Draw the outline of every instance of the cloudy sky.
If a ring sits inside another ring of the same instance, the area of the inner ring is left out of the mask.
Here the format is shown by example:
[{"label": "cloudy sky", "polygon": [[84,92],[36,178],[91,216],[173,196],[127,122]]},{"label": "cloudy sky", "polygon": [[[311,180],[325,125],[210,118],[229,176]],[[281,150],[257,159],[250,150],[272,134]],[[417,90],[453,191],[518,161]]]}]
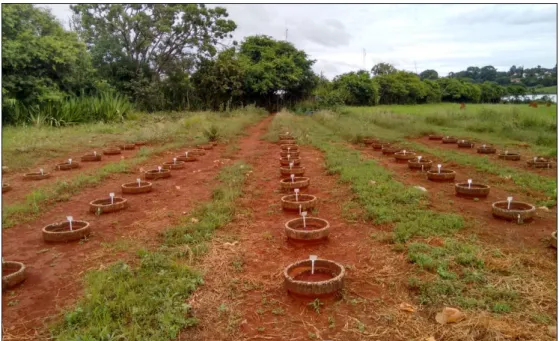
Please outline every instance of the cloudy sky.
[{"label": "cloudy sky", "polygon": [[[510,4],[424,5],[419,4],[399,5],[362,4],[354,5],[320,4],[310,5],[227,4],[222,6],[227,8],[231,18],[239,25],[233,37],[240,42],[247,35],[264,34],[283,40],[288,29],[287,39],[300,49],[304,50],[316,61],[314,68],[317,73],[323,72],[329,79],[342,73],[371,67],[378,62],[390,62],[399,69],[421,72],[426,69],[435,69],[441,75],[462,70],[469,66],[494,65],[499,71],[507,71],[511,65],[553,67],[556,63],[556,41],[557,5]],[[66,26],[71,13],[68,5],[41,5],[49,8]],[[363,48],[366,54],[364,62]]]}]

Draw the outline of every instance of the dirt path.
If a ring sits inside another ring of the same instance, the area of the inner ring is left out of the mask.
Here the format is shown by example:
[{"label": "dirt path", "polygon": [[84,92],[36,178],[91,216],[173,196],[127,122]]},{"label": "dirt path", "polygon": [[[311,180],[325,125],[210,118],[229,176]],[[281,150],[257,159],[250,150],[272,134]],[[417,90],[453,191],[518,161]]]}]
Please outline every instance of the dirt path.
[{"label": "dirt path", "polygon": [[[420,186],[426,188],[429,197],[429,201],[433,210],[458,213],[477,221],[471,231],[477,234],[481,239],[499,246],[513,250],[532,248],[551,257],[555,257],[553,252],[545,241],[556,228],[556,208],[549,211],[538,210],[536,219],[529,223],[522,225],[493,218],[491,211],[491,204],[496,201],[505,200],[511,194],[499,185],[507,182],[503,179],[486,173],[481,173],[470,167],[451,162],[445,164],[445,167],[456,171],[456,180],[450,183],[439,183],[428,180],[425,174],[420,171],[413,171],[409,169],[406,163],[397,163],[393,156],[385,156],[379,151],[375,151],[371,148],[350,146],[361,151],[365,155],[391,171],[396,180],[410,186]],[[491,185],[490,196],[477,200],[462,198],[455,196],[454,182],[465,183],[468,179],[475,179],[473,181]],[[533,203],[533,199],[521,194],[514,194],[515,199]],[[435,165],[437,159],[422,152],[423,157],[433,160]]]},{"label": "dirt path", "polygon": [[[180,340],[307,340],[311,339],[354,340],[368,339],[407,340],[384,316],[406,314],[397,310],[399,303],[412,301],[401,277],[411,269],[401,254],[391,251],[391,246],[376,241],[369,236],[383,227],[359,222],[348,222],[344,217],[348,218],[352,211],[342,209],[351,197],[348,186],[338,183],[338,177],[326,174],[322,153],[310,147],[301,147],[301,159],[312,184],[304,192],[318,196],[318,210],[311,215],[329,220],[332,229],[329,240],[315,245],[295,244],[286,240],[283,228],[284,222],[299,215],[283,212],[280,205],[279,176],[279,146],[259,139],[255,136],[241,145],[242,157],[254,167],[242,200],[242,213],[238,214],[234,222],[217,233],[210,252],[200,266],[208,271],[205,277],[205,285],[189,300],[200,323],[194,330],[186,330]],[[318,314],[309,304],[314,300],[297,298],[287,294],[283,285],[283,269],[292,262],[307,258],[311,254],[339,262],[346,267],[347,274],[344,291],[340,297],[321,299]]]},{"label": "dirt path", "polygon": [[[225,164],[233,163],[232,159],[220,158],[226,149],[226,145],[219,145],[195,162],[187,164],[185,169],[173,171],[170,179],[155,180],[152,193],[125,196],[129,202],[129,208],[122,211],[98,216],[88,212],[88,203],[97,198],[107,197],[110,191],[120,196],[120,185],[125,182],[133,182],[138,177],[138,172],[122,175],[114,175],[99,186],[85,191],[73,197],[71,201],[57,204],[34,221],[2,231],[3,241],[3,257],[7,260],[22,261],[27,267],[27,279],[22,285],[4,294],[2,299],[4,331],[9,335],[16,335],[21,340],[44,339],[44,334],[35,334],[44,330],[44,323],[62,309],[72,304],[82,295],[84,274],[87,270],[102,268],[107,264],[121,259],[135,261],[135,250],[144,247],[155,247],[161,244],[159,233],[165,230],[196,205],[211,198],[214,178]],[[42,240],[41,229],[47,224],[64,220],[67,215],[90,222],[93,233],[87,242],[76,242],[65,244],[47,244]],[[150,160],[150,164],[157,165],[172,158],[177,152],[168,151],[162,156]],[[268,124],[270,117],[246,130],[252,135]]]},{"label": "dirt path", "polygon": [[[87,152],[71,154],[66,158],[72,158],[72,160],[80,163],[80,168],[66,171],[56,170],[56,164],[64,161],[64,159],[51,159],[42,167],[44,171],[50,173],[51,177],[43,180],[35,181],[23,180],[23,174],[30,172],[38,172],[40,167],[33,168],[18,172],[9,172],[3,175],[2,182],[11,185],[12,190],[2,194],[2,205],[8,205],[25,200],[26,196],[34,190],[59,181],[68,181],[81,174],[90,174],[95,170],[100,168],[110,163],[115,163],[124,159],[127,160],[135,157],[138,152],[139,148],[133,150],[123,150],[121,155],[103,155],[101,161],[97,162],[81,162],[79,158]],[[102,148],[96,151],[102,154]]]},{"label": "dirt path", "polygon": [[[497,154],[482,155],[477,153],[477,149],[481,144],[476,143],[474,148],[458,148],[457,144],[444,144],[439,140],[430,140],[426,137],[408,140],[422,144],[431,148],[449,150],[465,153],[466,154],[475,155],[479,157],[487,157],[491,162],[502,166],[516,168],[522,171],[529,172],[543,176],[554,178],[558,177],[557,176],[556,163],[552,169],[541,169],[528,167],[527,161],[535,156],[531,154],[522,148],[519,147],[515,149],[511,148],[511,152],[515,151],[521,153],[521,160],[517,161],[508,161],[499,159]],[[499,148],[496,153],[500,152]]]}]

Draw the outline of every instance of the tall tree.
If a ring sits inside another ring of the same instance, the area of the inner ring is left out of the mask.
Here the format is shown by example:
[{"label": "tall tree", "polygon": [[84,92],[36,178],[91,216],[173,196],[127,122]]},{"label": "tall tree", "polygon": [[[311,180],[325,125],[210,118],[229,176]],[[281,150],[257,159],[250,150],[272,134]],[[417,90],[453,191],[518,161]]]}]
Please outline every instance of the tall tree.
[{"label": "tall tree", "polygon": [[310,95],[319,80],[312,70],[312,66],[315,61],[310,59],[304,51],[296,49],[291,43],[284,41],[277,41],[268,36],[259,35],[247,37],[240,46],[240,55],[247,59],[248,65],[245,76],[245,92],[247,99],[272,110],[281,97],[286,101],[297,101]]},{"label": "tall tree", "polygon": [[3,122],[19,121],[12,114],[7,104],[16,102],[28,105],[33,105],[47,102],[60,101],[69,95],[76,94],[93,90],[94,71],[85,44],[79,41],[76,34],[65,30],[49,11],[35,7],[30,4],[3,4],[2,9],[2,66]]},{"label": "tall tree", "polygon": [[437,80],[439,77],[438,73],[436,70],[428,69],[420,73],[419,76],[421,80],[429,79],[430,80]]},{"label": "tall tree", "polygon": [[381,75],[385,75],[389,74],[394,73],[397,71],[394,66],[388,63],[384,63],[383,62],[376,64],[371,70],[371,71],[374,76]]}]

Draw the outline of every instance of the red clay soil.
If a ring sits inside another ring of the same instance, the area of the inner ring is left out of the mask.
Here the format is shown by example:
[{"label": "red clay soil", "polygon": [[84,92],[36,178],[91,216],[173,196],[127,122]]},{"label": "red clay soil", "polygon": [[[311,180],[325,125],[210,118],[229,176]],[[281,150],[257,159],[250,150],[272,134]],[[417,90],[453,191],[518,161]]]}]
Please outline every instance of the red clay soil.
[{"label": "red clay soil", "polygon": [[[92,151],[87,151],[80,154],[73,155],[69,155],[66,159],[70,158],[74,161],[80,164],[79,168],[64,171],[56,169],[56,164],[66,160],[60,158],[51,160],[48,165],[43,166],[44,172],[48,172],[52,175],[47,179],[35,181],[23,179],[23,174],[30,172],[38,172],[40,167],[30,168],[19,172],[11,171],[3,174],[3,183],[7,183],[12,186],[12,190],[6,193],[2,194],[2,205],[8,205],[25,200],[26,195],[32,192],[33,190],[58,181],[69,181],[74,177],[81,174],[87,174],[110,163],[120,162],[123,159],[129,159],[134,157],[138,151],[138,147],[134,150],[127,150],[118,155],[102,155],[101,161],[95,162],[80,162],[81,156]],[[102,153],[101,148],[96,152]]]},{"label": "red clay soil", "polygon": [[[557,211],[555,207],[549,211],[537,210],[537,217],[531,222],[522,225],[497,219],[492,216],[491,205],[494,201],[506,200],[511,192],[504,190],[500,185],[504,180],[496,176],[478,172],[471,167],[463,166],[452,162],[443,164],[445,168],[456,171],[456,178],[454,182],[448,183],[439,183],[428,180],[424,172],[410,170],[407,165],[395,162],[394,158],[384,156],[380,153],[369,148],[359,147],[363,154],[372,159],[392,172],[396,180],[410,186],[420,186],[425,188],[429,197],[430,208],[437,211],[452,212],[458,213],[477,222],[473,228],[467,230],[475,233],[483,240],[494,243],[500,248],[520,249],[531,248],[542,250],[551,256],[554,252],[547,248],[549,238],[551,233],[556,230],[557,222]],[[491,186],[490,194],[485,198],[481,198],[477,201],[455,196],[454,183],[466,183],[468,178],[478,182]],[[534,199],[521,194],[513,194],[514,199],[534,204]],[[432,160],[437,164],[437,159],[425,153],[421,153],[424,157]]]},{"label": "red clay soil", "polygon": [[[109,191],[119,195],[121,183],[135,181],[139,174],[139,169],[133,173],[115,175],[98,186],[82,192],[73,197],[70,202],[59,203],[33,222],[16,226],[2,231],[4,259],[23,262],[27,267],[28,277],[22,285],[4,294],[2,302],[4,334],[23,340],[45,339],[45,323],[51,317],[74,303],[83,293],[83,274],[90,269],[98,269],[117,260],[135,260],[134,252],[140,248],[161,245],[160,234],[196,205],[210,199],[215,177],[223,166],[234,161],[220,158],[226,149],[226,145],[219,145],[195,162],[188,163],[185,169],[173,171],[172,178],[154,181],[152,193],[125,196],[129,202],[129,208],[122,211],[98,216],[88,212],[88,203],[94,199],[108,197]],[[41,229],[48,224],[64,220],[67,215],[91,222],[92,234],[86,243],[73,242],[66,244],[47,244],[42,240]],[[169,151],[164,155],[149,161],[152,166],[171,159],[178,151]],[[114,251],[109,247],[103,247],[120,241],[129,242],[130,250]],[[251,135],[270,122],[270,117],[247,130]],[[19,301],[14,305],[7,304],[14,301]]]},{"label": "red clay soil", "polygon": [[[200,266],[209,270],[205,277],[205,285],[193,295],[189,301],[199,322],[198,327],[183,332],[181,340],[308,340],[312,332],[317,339],[358,340],[382,335],[382,340],[405,340],[387,319],[379,318],[383,314],[405,314],[396,309],[401,302],[412,302],[402,278],[410,269],[403,255],[391,251],[391,246],[378,242],[369,236],[380,227],[362,222],[349,222],[343,218],[342,206],[353,198],[348,186],[339,184],[337,176],[328,175],[323,165],[323,156],[319,151],[305,146],[301,146],[301,160],[311,181],[309,188],[301,192],[318,196],[317,212],[308,214],[330,221],[331,227],[330,240],[319,244],[292,243],[287,241],[284,231],[284,222],[299,215],[283,211],[280,204],[279,168],[275,161],[280,153],[280,146],[254,138],[241,145],[242,157],[253,166],[241,204],[246,213],[237,215],[234,223],[218,231],[209,254]],[[283,285],[283,271],[290,263],[307,258],[312,254],[341,263],[347,270],[344,290],[341,296],[321,299],[320,315],[308,305],[313,299],[298,298],[288,294]]]},{"label": "red clay soil", "polygon": [[476,155],[480,157],[487,157],[492,162],[499,165],[516,168],[520,170],[537,174],[543,176],[556,178],[557,176],[556,162],[551,169],[532,168],[527,165],[527,161],[537,156],[527,150],[526,147],[515,147],[510,149],[511,152],[516,151],[521,154],[521,159],[518,161],[508,161],[499,159],[498,154],[502,150],[498,148],[496,154],[481,154],[477,153],[477,148],[481,146],[484,143],[478,144],[477,142],[473,148],[460,148],[455,144],[444,144],[440,141],[430,140],[426,137],[421,137],[423,138],[411,139],[409,141],[420,143],[429,147],[455,151],[470,154]]}]

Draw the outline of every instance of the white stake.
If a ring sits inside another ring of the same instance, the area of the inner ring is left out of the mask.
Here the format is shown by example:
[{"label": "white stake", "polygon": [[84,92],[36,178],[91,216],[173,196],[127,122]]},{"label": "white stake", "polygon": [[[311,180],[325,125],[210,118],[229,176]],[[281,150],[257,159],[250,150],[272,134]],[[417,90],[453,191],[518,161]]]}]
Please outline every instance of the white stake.
[{"label": "white stake", "polygon": [[290,152],[290,147],[287,147],[287,151],[289,155]]},{"label": "white stake", "polygon": [[297,188],[295,189],[294,190],[296,198],[297,203],[298,201],[298,194],[300,190]]},{"label": "white stake", "polygon": [[73,217],[71,216],[67,216],[67,219],[69,222],[70,231],[72,231],[72,223]]},{"label": "white stake", "polygon": [[97,154],[96,151],[93,151],[94,156],[96,157]]},{"label": "white stake", "polygon": [[300,203],[299,208],[299,214],[303,213],[302,212],[302,206]]},{"label": "white stake", "polygon": [[421,169],[423,173],[424,171],[424,166],[425,165],[421,164]]},{"label": "white stake", "polygon": [[41,175],[44,175],[44,169],[42,168],[38,169],[40,170]]},{"label": "white stake", "polygon": [[534,157],[534,162],[538,161],[537,160],[537,157]]},{"label": "white stake", "polygon": [[467,180],[468,184],[468,188],[471,188],[472,180],[473,179],[469,179]]},{"label": "white stake", "polygon": [[485,143],[484,145],[483,143],[482,148],[485,149],[486,147]]},{"label": "white stake", "polygon": [[505,155],[508,155],[508,150],[506,150],[505,153]]},{"label": "white stake", "polygon": [[406,154],[406,150],[403,150],[403,154],[405,155]]},{"label": "white stake", "polygon": [[292,174],[290,175],[292,183],[294,183],[295,174]]},{"label": "white stake", "polygon": [[115,194],[114,193],[110,193],[109,195],[111,200],[111,204],[115,203],[114,202],[114,198]]},{"label": "white stake", "polygon": [[185,157],[188,158],[188,152],[185,152]]},{"label": "white stake", "polygon": [[72,162],[72,159],[68,159],[68,162],[71,166]]},{"label": "white stake", "polygon": [[288,161],[290,158],[290,154],[287,155]]},{"label": "white stake", "polygon": [[442,165],[440,164],[437,165],[438,169],[438,173],[440,174],[441,169]]},{"label": "white stake", "polygon": [[311,261],[311,274],[314,274],[314,263],[317,259],[318,257],[315,255],[310,255],[309,258]]},{"label": "white stake", "polygon": [[306,230],[306,219],[307,211],[303,211],[302,213],[301,211],[301,215],[303,219],[304,227]]},{"label": "white stake", "polygon": [[518,214],[518,219],[517,223],[520,224],[521,222],[521,216],[522,215]]},{"label": "white stake", "polygon": [[290,170],[293,168],[294,162],[290,162],[289,164]]},{"label": "white stake", "polygon": [[161,166],[158,166],[158,172],[161,172],[162,168]]},{"label": "white stake", "polygon": [[175,158],[173,158],[173,163],[176,164],[177,159]]},{"label": "white stake", "polygon": [[141,179],[139,178],[137,178],[138,187],[141,187]]},{"label": "white stake", "polygon": [[418,158],[417,156],[418,162],[422,162],[421,161],[422,156],[418,156]]},{"label": "white stake", "polygon": [[511,197],[507,197],[507,200],[508,204],[507,209],[511,210],[510,209],[510,206],[513,199],[512,195]]}]

